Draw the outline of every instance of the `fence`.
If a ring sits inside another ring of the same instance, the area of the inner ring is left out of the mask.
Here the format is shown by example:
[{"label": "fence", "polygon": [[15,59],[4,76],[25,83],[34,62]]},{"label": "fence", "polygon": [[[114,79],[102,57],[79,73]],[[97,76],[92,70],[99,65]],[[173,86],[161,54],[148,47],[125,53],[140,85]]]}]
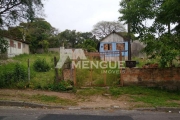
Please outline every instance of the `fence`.
[{"label": "fence", "polygon": [[[113,52],[104,52],[100,53],[96,52],[89,52],[85,53],[86,57],[89,58],[85,61],[86,63],[86,67],[88,68],[82,68],[82,66],[79,68],[78,68],[74,66],[73,68],[69,67],[74,65],[68,65],[71,63],[66,63],[64,66],[63,75],[65,80],[73,80],[74,84],[77,86],[107,86],[122,85],[122,83],[120,81],[120,75],[121,69],[118,68],[118,66],[115,61],[122,61],[123,58],[121,53],[120,51],[117,51]],[[77,61],[72,61],[77,65],[82,65],[84,61],[80,60],[75,60]],[[111,67],[106,63],[107,61],[111,62],[111,66],[113,66],[113,68],[109,68]],[[103,66],[107,66],[106,68],[104,67],[102,69],[101,65]],[[96,65],[94,64],[97,63]],[[91,67],[88,67],[89,66]]]},{"label": "fence", "polygon": [[127,68],[122,71],[121,77],[124,83],[124,85],[134,85],[147,86],[151,86],[151,87],[155,86],[159,87],[159,86],[164,88],[171,89],[180,90],[180,68],[178,67],[173,67],[171,68],[131,68]]}]

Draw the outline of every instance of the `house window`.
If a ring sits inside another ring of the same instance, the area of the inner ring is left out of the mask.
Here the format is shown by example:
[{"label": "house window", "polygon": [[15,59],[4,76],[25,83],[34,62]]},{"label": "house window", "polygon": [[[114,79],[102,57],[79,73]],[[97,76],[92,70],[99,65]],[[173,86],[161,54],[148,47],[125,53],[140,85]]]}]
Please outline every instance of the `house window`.
[{"label": "house window", "polygon": [[12,40],[10,40],[10,47],[14,47],[14,41]]},{"label": "house window", "polygon": [[116,50],[124,51],[125,49],[125,44],[123,43],[117,43],[116,46]]},{"label": "house window", "polygon": [[112,44],[104,44],[104,50],[112,50]]},{"label": "house window", "polygon": [[18,42],[18,49],[21,49],[21,44],[22,43]]}]

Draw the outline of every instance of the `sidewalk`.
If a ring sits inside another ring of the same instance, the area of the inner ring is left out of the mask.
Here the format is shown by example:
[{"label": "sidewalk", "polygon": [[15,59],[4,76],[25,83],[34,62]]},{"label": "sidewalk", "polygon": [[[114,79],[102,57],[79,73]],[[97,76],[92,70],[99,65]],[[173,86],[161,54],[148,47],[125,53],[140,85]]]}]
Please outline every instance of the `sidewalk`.
[{"label": "sidewalk", "polygon": [[18,90],[4,89],[0,89],[0,106],[14,106],[30,108],[34,108],[53,109],[65,109],[70,110],[91,109],[112,109],[129,110],[148,111],[158,111],[176,113],[180,113],[180,108],[170,107],[137,107],[135,106],[143,103],[136,103],[129,100],[128,96],[124,96],[117,98],[116,99],[109,96],[97,95],[99,96],[90,96],[92,97],[86,96],[84,97],[76,95],[73,93],[64,93],[48,91],[34,90]]}]

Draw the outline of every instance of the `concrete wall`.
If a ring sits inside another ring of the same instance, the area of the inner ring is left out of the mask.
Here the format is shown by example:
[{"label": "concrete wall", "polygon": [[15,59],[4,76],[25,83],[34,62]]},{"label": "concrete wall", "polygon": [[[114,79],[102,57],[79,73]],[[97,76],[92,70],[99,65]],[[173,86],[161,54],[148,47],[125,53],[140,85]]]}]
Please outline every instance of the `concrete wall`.
[{"label": "concrete wall", "polygon": [[[15,40],[9,39],[7,39],[9,43],[8,53],[8,57],[14,57],[16,55],[22,54],[22,43]],[[10,41],[14,42],[13,43],[13,47],[11,44],[10,46]],[[20,48],[18,48],[18,44],[20,44]]]},{"label": "concrete wall", "polygon": [[122,81],[123,79],[124,85],[134,85],[151,86],[159,86],[172,89],[180,89],[180,68],[149,68],[145,69],[141,68],[127,68],[123,70],[121,76]]},{"label": "concrete wall", "polygon": [[7,51],[8,57],[13,57],[17,55],[19,55],[25,53],[29,54],[29,45],[21,41],[11,39],[7,38],[4,39],[7,40],[9,44],[8,50]]}]

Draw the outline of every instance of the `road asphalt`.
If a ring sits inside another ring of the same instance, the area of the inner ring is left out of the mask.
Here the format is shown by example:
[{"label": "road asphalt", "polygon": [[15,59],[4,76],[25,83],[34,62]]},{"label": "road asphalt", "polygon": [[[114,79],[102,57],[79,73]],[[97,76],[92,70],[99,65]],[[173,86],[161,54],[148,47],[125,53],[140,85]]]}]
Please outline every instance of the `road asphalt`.
[{"label": "road asphalt", "polygon": [[0,106],[0,120],[180,120],[180,113],[165,112],[153,111],[147,111],[129,110],[111,109],[112,108],[102,109],[75,109],[77,110],[70,109],[72,110],[66,109],[57,109],[35,108],[15,107],[4,106]]},{"label": "road asphalt", "polygon": [[[15,106],[19,107],[34,108],[38,108],[53,109],[61,109],[74,110],[78,110],[83,109],[81,110],[90,109],[88,110],[95,109],[118,109],[122,110],[120,106],[116,106],[104,107],[95,107],[97,108],[91,107],[86,107],[70,106],[51,106],[42,104],[32,103],[20,101],[12,101],[0,100],[0,106]],[[153,107],[149,108],[137,108],[133,110],[142,111],[156,111],[163,112],[176,113],[180,113],[180,108],[172,107]]]}]

